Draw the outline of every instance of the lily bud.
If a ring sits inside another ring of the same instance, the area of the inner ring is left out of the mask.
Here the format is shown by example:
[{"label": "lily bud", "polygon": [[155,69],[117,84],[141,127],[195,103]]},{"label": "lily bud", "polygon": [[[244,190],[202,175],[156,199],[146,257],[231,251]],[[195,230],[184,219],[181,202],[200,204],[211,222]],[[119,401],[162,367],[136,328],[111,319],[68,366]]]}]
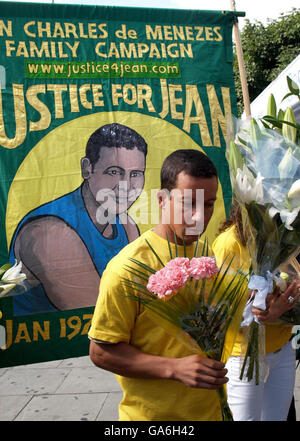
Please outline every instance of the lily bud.
[{"label": "lily bud", "polygon": [[[288,124],[283,123],[282,126],[282,134],[286,140],[295,143],[297,135],[297,131],[296,127],[293,127]],[[294,124],[296,123],[294,116],[293,111],[291,107],[288,107],[285,112],[283,120]]]},{"label": "lily bud", "polygon": [[300,208],[300,179],[297,179],[292,185],[287,195],[287,198],[290,204],[292,209],[299,208]]},{"label": "lily bud", "polygon": [[227,157],[228,162],[232,172],[235,174],[238,168],[242,169],[243,167],[244,161],[242,156],[238,147],[235,143],[234,141],[230,141],[230,145]]},{"label": "lily bud", "polygon": [[281,180],[289,177],[291,173],[294,169],[294,164],[295,160],[293,155],[292,153],[292,149],[289,147],[286,151],[281,161],[278,166],[278,170],[280,175]]},{"label": "lily bud", "polygon": [[268,101],[267,110],[267,115],[271,116],[275,118],[276,118],[277,110],[276,102],[273,94],[271,93]]},{"label": "lily bud", "polygon": [[260,129],[258,124],[254,118],[252,118],[250,122],[250,129],[251,143],[254,149],[258,149],[259,148],[258,141],[260,138]]},{"label": "lily bud", "polygon": [[283,272],[281,272],[279,277],[276,281],[276,285],[279,286],[281,292],[283,292],[287,289],[288,285],[288,283],[289,275],[287,273]]}]

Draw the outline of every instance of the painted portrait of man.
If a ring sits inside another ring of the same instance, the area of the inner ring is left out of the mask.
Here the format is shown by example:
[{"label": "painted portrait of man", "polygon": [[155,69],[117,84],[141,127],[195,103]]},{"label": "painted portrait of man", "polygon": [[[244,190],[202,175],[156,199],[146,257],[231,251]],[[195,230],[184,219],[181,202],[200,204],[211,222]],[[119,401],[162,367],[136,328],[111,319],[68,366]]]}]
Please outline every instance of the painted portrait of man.
[{"label": "painted portrait of man", "polygon": [[111,123],[102,126],[92,133],[86,145],[85,157],[81,159],[82,184],[73,191],[40,206],[29,212],[20,222],[13,236],[10,247],[10,261],[21,260],[30,287],[29,291],[14,298],[14,315],[22,315],[93,306],[97,298],[101,276],[109,260],[127,244],[139,236],[138,227],[127,211],[143,191],[146,163],[147,145],[144,139],[133,129],[119,123]]}]

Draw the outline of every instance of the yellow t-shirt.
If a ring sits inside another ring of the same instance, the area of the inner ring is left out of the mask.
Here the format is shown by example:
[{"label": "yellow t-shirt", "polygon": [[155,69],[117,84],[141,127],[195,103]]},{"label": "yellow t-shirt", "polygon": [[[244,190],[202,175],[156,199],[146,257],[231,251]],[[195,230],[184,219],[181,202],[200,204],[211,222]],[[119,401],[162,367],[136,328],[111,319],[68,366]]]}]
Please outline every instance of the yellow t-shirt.
[{"label": "yellow t-shirt", "polygon": [[[242,245],[239,241],[235,231],[235,226],[233,225],[219,235],[215,240],[212,246],[212,249],[216,259],[217,265],[220,265],[226,256],[230,256],[233,257],[232,266],[236,268],[240,268],[248,272],[250,265],[250,257],[248,249]],[[270,323],[265,325],[265,349],[266,353],[274,352],[282,348],[289,340],[292,334],[292,327],[281,323]],[[242,331],[240,331],[237,336],[232,353],[233,356],[239,356],[245,351],[247,344],[243,335]]]},{"label": "yellow t-shirt", "polygon": [[[186,344],[190,337],[180,336],[178,329],[171,325],[169,329],[163,327],[156,323],[155,319],[151,319],[148,311],[138,302],[121,295],[123,291],[120,282],[121,277],[132,278],[123,266],[130,264],[127,258],[131,256],[156,269],[160,269],[156,258],[149,248],[145,241],[146,238],[165,264],[170,260],[168,242],[153,232],[149,230],[127,246],[115,257],[110,261],[101,279],[100,291],[95,310],[89,335],[91,338],[112,343],[124,342],[132,345],[146,353],[161,356],[179,358],[194,354],[196,350]],[[132,378],[116,375],[123,390],[123,398],[119,406],[119,419],[125,421],[181,421],[217,421],[222,419],[217,391],[189,387],[178,381],[159,379],[142,379]],[[187,247],[187,257],[192,258],[194,254],[194,245]],[[183,246],[178,246],[179,256],[183,257]],[[173,258],[175,255],[175,245],[171,244]],[[228,352],[229,357],[233,343],[233,339]]]}]

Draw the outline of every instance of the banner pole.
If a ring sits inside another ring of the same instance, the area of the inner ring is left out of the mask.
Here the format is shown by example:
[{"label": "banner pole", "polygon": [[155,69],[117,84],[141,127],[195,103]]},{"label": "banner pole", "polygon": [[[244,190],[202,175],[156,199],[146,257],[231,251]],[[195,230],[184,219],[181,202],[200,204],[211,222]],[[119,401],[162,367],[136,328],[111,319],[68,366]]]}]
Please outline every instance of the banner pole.
[{"label": "banner pole", "polygon": [[[244,106],[245,113],[246,117],[251,117],[250,103],[248,87],[246,75],[245,66],[242,47],[240,33],[237,20],[236,19],[233,26],[236,46],[236,50],[239,68],[242,90]],[[235,4],[235,0],[230,0],[231,8],[232,11],[236,11]]]}]

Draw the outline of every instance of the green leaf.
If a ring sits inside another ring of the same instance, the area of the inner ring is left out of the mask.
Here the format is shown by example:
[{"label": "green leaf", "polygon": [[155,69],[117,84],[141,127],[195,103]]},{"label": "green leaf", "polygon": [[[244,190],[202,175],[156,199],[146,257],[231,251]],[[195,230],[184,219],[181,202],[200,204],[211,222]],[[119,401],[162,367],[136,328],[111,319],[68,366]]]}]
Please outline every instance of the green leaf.
[{"label": "green leaf", "polygon": [[4,265],[0,267],[0,279],[4,274],[5,272],[13,266],[13,264],[11,263],[8,263],[4,264]]},{"label": "green leaf", "polygon": [[291,78],[287,76],[287,80],[289,91],[290,89],[291,94],[298,96],[299,96],[299,90],[298,86]]},{"label": "green leaf", "polygon": [[149,247],[158,260],[162,266],[163,267],[166,265],[164,264],[159,256],[148,241],[147,240],[146,238],[145,240],[146,242]]}]

